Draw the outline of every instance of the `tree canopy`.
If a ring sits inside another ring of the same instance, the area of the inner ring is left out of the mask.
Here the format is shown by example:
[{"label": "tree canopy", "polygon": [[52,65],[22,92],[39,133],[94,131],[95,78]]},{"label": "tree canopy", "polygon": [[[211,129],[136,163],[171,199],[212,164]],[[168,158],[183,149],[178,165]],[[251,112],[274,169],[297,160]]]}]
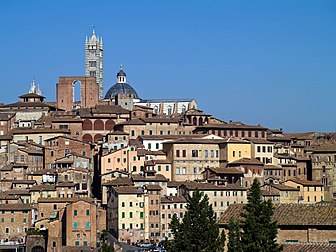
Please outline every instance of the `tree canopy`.
[{"label": "tree canopy", "polygon": [[271,200],[263,201],[261,198],[260,182],[256,179],[255,179],[249,191],[248,198],[248,202],[245,207],[244,206],[245,211],[242,215],[244,218],[242,222],[242,227],[243,231],[241,235],[241,239],[243,251],[256,252],[275,252],[282,251],[282,247],[278,245],[276,241],[277,233],[277,226],[276,222],[271,220],[271,217],[273,214],[274,209]]},{"label": "tree canopy", "polygon": [[175,214],[170,224],[170,227],[174,236],[174,239],[168,242],[167,250],[170,252],[220,252],[224,251],[225,236],[223,231],[220,235],[219,229],[213,209],[209,202],[208,196],[206,194],[203,198],[200,192],[196,190],[191,197],[187,195],[187,210],[181,222]]}]

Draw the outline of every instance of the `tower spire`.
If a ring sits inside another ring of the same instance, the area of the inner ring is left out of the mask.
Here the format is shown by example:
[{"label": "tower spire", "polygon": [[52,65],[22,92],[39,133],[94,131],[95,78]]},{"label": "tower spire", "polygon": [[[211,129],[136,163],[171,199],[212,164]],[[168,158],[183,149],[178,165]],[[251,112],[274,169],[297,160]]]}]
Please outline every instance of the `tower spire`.
[{"label": "tower spire", "polygon": [[29,93],[36,93],[36,89],[35,78],[33,78],[30,88]]}]

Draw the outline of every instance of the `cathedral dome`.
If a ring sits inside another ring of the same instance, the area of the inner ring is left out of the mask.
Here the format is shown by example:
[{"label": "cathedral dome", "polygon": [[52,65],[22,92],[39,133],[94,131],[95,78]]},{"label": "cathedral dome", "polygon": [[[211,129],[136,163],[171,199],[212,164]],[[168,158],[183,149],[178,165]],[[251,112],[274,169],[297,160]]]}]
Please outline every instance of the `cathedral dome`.
[{"label": "cathedral dome", "polygon": [[105,96],[105,99],[112,99],[118,94],[129,94],[133,96],[133,98],[138,99],[139,99],[137,92],[128,84],[126,83],[117,83],[111,87],[107,92]]},{"label": "cathedral dome", "polygon": [[120,70],[117,74],[117,83],[110,88],[107,92],[105,96],[105,99],[114,99],[114,97],[118,94],[125,94],[130,95],[135,99],[139,99],[139,97],[136,91],[127,83],[126,82],[126,74],[122,69],[122,65],[120,65]]}]

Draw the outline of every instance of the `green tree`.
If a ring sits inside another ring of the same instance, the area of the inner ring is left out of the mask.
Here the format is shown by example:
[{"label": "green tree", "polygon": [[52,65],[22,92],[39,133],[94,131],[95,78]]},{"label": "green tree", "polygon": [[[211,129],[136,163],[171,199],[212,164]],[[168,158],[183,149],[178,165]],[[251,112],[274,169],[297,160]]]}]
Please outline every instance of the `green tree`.
[{"label": "green tree", "polygon": [[236,220],[232,218],[229,223],[228,243],[228,252],[242,252],[241,235],[240,231],[239,222]]},{"label": "green tree", "polygon": [[243,232],[241,236],[243,251],[254,252],[275,252],[282,251],[282,247],[276,243],[277,231],[277,227],[276,222],[271,220],[271,217],[273,214],[274,209],[271,201],[263,201],[261,198],[260,182],[256,179],[255,179],[252,186],[249,190],[248,198],[248,203],[244,207],[245,211],[242,215],[243,219],[242,224]]},{"label": "green tree", "polygon": [[100,246],[99,252],[114,252],[114,249],[112,245],[110,244],[108,244],[104,242],[101,247]]},{"label": "green tree", "polygon": [[170,252],[220,252],[224,251],[225,239],[225,235],[223,231],[220,235],[219,229],[214,212],[211,205],[209,204],[209,200],[206,194],[203,198],[200,192],[196,190],[191,197],[187,195],[187,210],[181,222],[180,222],[175,214],[170,224],[170,227],[174,236],[174,239],[168,242],[167,250]]}]

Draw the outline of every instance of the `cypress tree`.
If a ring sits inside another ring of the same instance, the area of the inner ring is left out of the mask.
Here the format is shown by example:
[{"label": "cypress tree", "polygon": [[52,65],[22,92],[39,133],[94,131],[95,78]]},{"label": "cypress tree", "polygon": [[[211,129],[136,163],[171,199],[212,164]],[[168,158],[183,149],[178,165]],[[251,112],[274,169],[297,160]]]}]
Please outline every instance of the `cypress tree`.
[{"label": "cypress tree", "polygon": [[244,218],[242,224],[243,232],[241,236],[243,251],[254,252],[275,252],[282,251],[282,247],[277,244],[275,239],[277,235],[277,227],[276,222],[272,221],[271,217],[273,214],[274,209],[271,201],[262,201],[261,196],[260,183],[256,178],[253,183],[251,188],[249,189],[248,202],[244,207],[245,211],[242,215]]},{"label": "cypress tree", "polygon": [[238,221],[234,219],[230,219],[229,225],[228,242],[228,252],[242,252],[241,236],[239,227],[239,223]]},{"label": "cypress tree", "polygon": [[171,252],[223,252],[224,250],[225,236],[223,231],[220,235],[219,229],[213,209],[209,202],[207,195],[202,197],[200,192],[196,190],[191,197],[187,195],[187,210],[181,222],[178,220],[177,216],[174,215],[170,225],[174,238],[173,240],[168,242],[167,250]]}]

